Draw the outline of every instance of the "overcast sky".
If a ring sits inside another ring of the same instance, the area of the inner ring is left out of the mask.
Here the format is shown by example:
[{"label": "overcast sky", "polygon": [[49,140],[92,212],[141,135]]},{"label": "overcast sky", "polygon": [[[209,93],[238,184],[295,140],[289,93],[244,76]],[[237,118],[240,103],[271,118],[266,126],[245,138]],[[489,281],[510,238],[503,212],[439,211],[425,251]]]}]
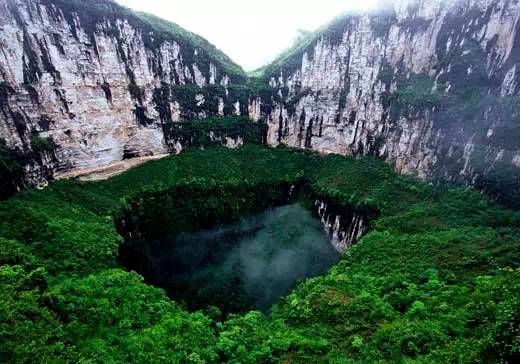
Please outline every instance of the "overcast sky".
[{"label": "overcast sky", "polygon": [[121,4],[136,10],[148,12],[174,22],[191,31],[203,36],[223,51],[246,70],[253,70],[267,63],[286,48],[291,45],[297,34],[297,29],[314,30],[347,10],[374,7],[378,0],[116,0]]}]

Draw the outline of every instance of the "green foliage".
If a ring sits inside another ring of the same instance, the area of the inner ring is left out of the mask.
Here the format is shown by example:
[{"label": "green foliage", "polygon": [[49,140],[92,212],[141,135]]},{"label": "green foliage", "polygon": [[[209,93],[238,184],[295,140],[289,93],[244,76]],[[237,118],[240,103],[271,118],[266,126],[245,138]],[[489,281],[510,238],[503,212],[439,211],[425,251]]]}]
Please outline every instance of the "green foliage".
[{"label": "green foliage", "polygon": [[116,232],[110,216],[99,216],[74,203],[64,203],[54,196],[45,196],[35,191],[28,191],[18,198],[9,200],[0,206],[0,227],[3,237],[13,240],[23,241],[38,258],[40,266],[44,266],[51,272],[86,272],[115,265],[115,256],[120,238]]},{"label": "green foliage", "polygon": [[[183,118],[187,120],[200,117],[200,113],[210,112],[217,115],[219,100],[220,98],[225,99],[226,95],[225,88],[220,85],[209,85],[202,87],[187,84],[189,85],[177,85],[172,87],[172,95],[179,104],[183,114]],[[202,99],[198,99],[198,97],[202,97]]]},{"label": "green foliage", "polygon": [[189,314],[182,310],[166,297],[162,291],[144,284],[142,278],[134,273],[129,273],[119,270],[108,270],[101,273],[78,279],[65,280],[51,290],[49,298],[54,310],[67,319],[64,329],[68,336],[74,338],[80,344],[76,359],[96,357],[99,362],[113,361],[122,362],[144,362],[155,361],[162,357],[175,362],[188,362],[196,357],[205,362],[216,360],[216,354],[214,349],[216,338],[210,324],[211,320],[199,313]]},{"label": "green foliage", "polygon": [[[238,84],[232,84],[226,87],[219,85],[208,85],[201,87],[194,85],[178,85],[172,86],[164,85],[160,88],[155,90],[154,97],[163,121],[171,121],[170,109],[170,96],[179,103],[182,119],[185,120],[197,119],[204,115],[216,115],[221,111],[226,115],[234,115],[238,112],[239,115],[248,115],[249,112],[247,108],[251,99],[261,97],[263,101],[261,105],[261,109],[263,113],[268,113],[272,107],[271,100],[281,100],[275,89],[270,86],[262,79],[250,78],[246,83]],[[223,110],[219,110],[219,102],[224,101]],[[235,110],[235,102],[239,102],[240,108]]]},{"label": "green foliage", "polygon": [[264,78],[258,77],[249,77],[247,81],[246,87],[247,93],[243,96],[252,97],[259,97],[266,101],[270,100],[277,97],[277,90],[269,85]]},{"label": "green foliage", "polygon": [[226,118],[210,118],[180,123],[169,123],[163,127],[167,139],[173,142],[180,142],[183,147],[205,147],[225,145],[227,137],[236,140],[241,139],[244,143],[263,144],[266,138],[267,132],[266,124],[254,123],[247,117],[228,117]]},{"label": "green foliage", "polygon": [[80,25],[90,33],[95,32],[99,24],[105,20],[114,21],[118,19],[126,19],[131,25],[141,29],[144,42],[147,47],[154,48],[160,47],[164,41],[174,41],[182,46],[183,59],[189,66],[196,61],[208,68],[211,61],[218,66],[236,82],[244,81],[246,77],[245,72],[226,55],[205,39],[184,29],[175,23],[164,20],[150,14],[142,13],[137,13],[110,0],[90,0],[86,2],[79,0],[40,0],[48,6],[56,6],[63,11],[65,18],[71,25],[73,34],[77,35],[76,25],[74,21],[74,14],[79,15]]},{"label": "green foliage", "polygon": [[341,41],[344,33],[348,28],[353,15],[351,14],[345,14],[337,17],[329,23],[321,27],[314,32],[306,32],[301,34],[295,41],[293,45],[283,52],[271,63],[251,73],[251,76],[262,76],[268,78],[273,77],[277,77],[283,68],[284,74],[288,74],[300,67],[303,54],[313,48],[320,39],[335,44]]},{"label": "green foliage", "polygon": [[233,363],[274,363],[284,359],[291,360],[292,353],[312,361],[326,353],[329,348],[327,340],[322,338],[310,338],[300,334],[297,330],[292,330],[281,320],[266,317],[261,313],[253,311],[242,316],[232,315],[221,327],[217,346],[226,362]]},{"label": "green foliage", "polygon": [[[30,363],[36,360],[44,362],[53,360],[58,357],[63,357],[65,349],[63,338],[62,324],[54,312],[46,306],[44,297],[47,287],[47,275],[44,269],[28,270],[22,266],[6,264],[3,258],[0,267],[0,361],[5,362]],[[5,241],[0,241],[3,250]]]},{"label": "green foliage", "polygon": [[[486,175],[479,176],[475,181],[475,185],[480,189],[496,197],[496,198],[507,206],[510,206],[516,209],[520,209],[520,171],[516,168],[511,163],[498,160],[495,164],[494,168]],[[482,164],[482,160],[478,160],[478,157],[482,154],[473,152],[472,161]]]},{"label": "green foliage", "polygon": [[[0,359],[13,362],[46,361],[143,362],[156,361],[193,362],[440,362],[510,362],[519,356],[519,301],[520,226],[518,213],[506,209],[481,194],[466,188],[437,189],[408,177],[397,176],[390,165],[368,157],[356,159],[318,155],[286,148],[272,149],[255,145],[246,145],[236,150],[217,148],[190,151],[136,168],[108,180],[98,182],[56,181],[43,191],[28,190],[0,204]],[[116,257],[121,239],[114,224],[128,211],[136,211],[156,229],[164,225],[155,216],[169,216],[170,222],[185,227],[197,221],[213,222],[220,216],[237,217],[273,193],[293,183],[304,183],[313,195],[372,213],[371,229],[326,275],[303,281],[265,315],[255,312],[223,318],[220,314],[190,313],[166,297],[162,291],[145,284],[137,274],[118,270]]]},{"label": "green foliage", "polygon": [[53,152],[55,148],[54,142],[53,142],[52,138],[49,137],[45,138],[37,136],[32,136],[30,140],[32,149],[35,152],[40,154],[48,152]]},{"label": "green foliage", "polygon": [[13,195],[23,184],[23,172],[21,164],[19,162],[20,156],[16,151],[7,147],[4,140],[0,139],[0,200],[5,199]]},{"label": "green foliage", "polygon": [[420,74],[413,74],[410,78],[401,84],[396,91],[389,93],[384,93],[382,102],[384,106],[390,108],[391,117],[396,120],[399,116],[401,112],[405,112],[408,116],[414,113],[414,112],[428,110],[432,108],[437,107],[443,102],[445,95],[438,91],[434,90],[434,83],[426,75]]},{"label": "green foliage", "polygon": [[204,89],[199,87],[195,85],[179,85],[174,87],[173,94],[179,103],[182,109],[189,110],[195,112],[199,112],[204,110],[199,108],[196,96],[200,94],[206,98],[207,96]]}]

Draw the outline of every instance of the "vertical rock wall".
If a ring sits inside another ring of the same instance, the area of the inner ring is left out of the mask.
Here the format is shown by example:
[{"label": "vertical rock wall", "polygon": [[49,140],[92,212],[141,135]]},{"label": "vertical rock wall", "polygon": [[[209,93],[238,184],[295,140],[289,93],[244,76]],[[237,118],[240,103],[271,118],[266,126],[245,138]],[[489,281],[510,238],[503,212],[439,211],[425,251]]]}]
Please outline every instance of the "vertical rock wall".
[{"label": "vertical rock wall", "polygon": [[375,155],[395,162],[398,171],[475,185],[513,203],[514,196],[506,196],[509,190],[520,192],[520,111],[519,84],[520,36],[519,32],[520,2],[507,0],[422,0],[400,0],[374,14],[354,14],[339,18],[290,55],[267,67],[266,71],[270,84],[281,94],[287,94],[283,102],[275,102],[270,113],[260,116],[253,105],[251,115],[257,119],[265,118],[269,126],[268,142],[273,145],[281,143],[296,147],[308,148],[324,153],[337,153],[347,155]]},{"label": "vertical rock wall", "polygon": [[520,40],[518,36],[520,4],[517,0],[397,0],[376,13],[344,15],[305,41],[303,45],[266,68],[264,74],[269,85],[246,79],[244,72],[208,42],[172,24],[151,16],[133,13],[109,0],[5,0],[0,3],[0,138],[24,157],[28,182],[37,183],[54,172],[104,164],[131,157],[176,151],[178,142],[168,139],[172,123],[211,116],[248,115],[255,121],[268,124],[267,142],[272,145],[283,144],[329,153],[349,155],[373,155],[394,161],[399,172],[473,185],[494,194],[507,203],[520,206],[520,122],[519,76]]},{"label": "vertical rock wall", "polygon": [[[41,177],[42,168],[52,171],[95,166],[129,157],[164,153],[167,149],[162,128],[164,124],[190,118],[221,114],[234,114],[237,100],[227,96],[227,88],[243,79],[242,71],[211,45],[201,46],[205,41],[192,35],[177,38],[176,28],[165,30],[166,22],[132,13],[109,0],[95,0],[84,3],[73,0],[5,0],[0,3],[0,138],[5,140],[10,147],[29,153],[34,149],[32,143],[37,138],[50,138],[55,146],[52,158],[27,166],[29,179],[36,181]],[[196,42],[186,41],[185,37],[195,37]],[[234,67],[239,70],[235,74],[227,71]]]},{"label": "vertical rock wall", "polygon": [[357,241],[364,233],[368,231],[370,220],[369,214],[360,210],[339,205],[333,201],[319,198],[314,201],[313,212],[320,220],[332,244],[336,250],[343,253]]}]

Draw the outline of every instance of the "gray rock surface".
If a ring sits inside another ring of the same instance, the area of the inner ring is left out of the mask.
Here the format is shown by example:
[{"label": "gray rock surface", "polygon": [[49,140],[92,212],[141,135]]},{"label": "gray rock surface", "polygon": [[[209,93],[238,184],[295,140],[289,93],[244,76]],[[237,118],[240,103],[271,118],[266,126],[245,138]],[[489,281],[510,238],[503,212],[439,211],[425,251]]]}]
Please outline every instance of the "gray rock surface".
[{"label": "gray rock surface", "polygon": [[[53,138],[56,148],[52,170],[66,170],[93,167],[130,157],[166,153],[167,149],[161,125],[166,121],[181,121],[182,108],[175,96],[176,87],[188,87],[201,88],[217,84],[230,85],[230,77],[225,71],[223,65],[199,48],[190,44],[182,44],[173,37],[157,40],[163,33],[151,31],[135,14],[128,14],[112,2],[96,0],[88,6],[100,5],[108,9],[98,18],[90,7],[82,15],[79,8],[68,9],[63,5],[64,1],[48,0],[6,0],[0,2],[0,136],[11,147],[27,151],[31,149],[31,137]],[[224,114],[225,102],[234,114],[235,100],[220,99],[218,106],[206,105],[204,95],[197,95],[187,100],[201,109],[200,116]],[[35,170],[34,179],[38,180],[37,165],[26,167]]]},{"label": "gray rock surface", "polygon": [[[520,161],[519,34],[520,3],[514,0],[397,0],[376,13],[353,14],[340,17],[286,57],[267,67],[264,74],[271,87],[271,97],[256,94],[246,87],[244,74],[231,73],[225,55],[175,37],[175,31],[164,32],[160,20],[157,26],[107,0],[92,0],[83,14],[77,0],[5,0],[0,3],[0,136],[10,147],[29,152],[34,137],[51,138],[56,148],[25,167],[29,182],[37,183],[53,172],[93,167],[132,157],[154,155],[182,150],[184,146],[168,139],[164,125],[195,118],[230,115],[248,115],[256,122],[266,122],[269,128],[267,142],[271,145],[285,144],[326,153],[349,155],[374,155],[394,162],[398,172],[474,185],[507,200],[506,190],[520,191]],[[224,141],[235,147],[240,140]],[[105,10],[101,16],[93,5]]]},{"label": "gray rock surface", "polygon": [[[423,1],[399,0],[388,6],[382,14],[355,14],[338,19],[304,48],[267,69],[271,86],[288,93],[285,102],[276,102],[269,115],[261,115],[253,105],[251,115],[256,119],[265,118],[269,125],[268,142],[273,145],[282,143],[295,147],[308,148],[324,153],[337,153],[345,155],[375,155],[393,161],[400,172],[476,185],[483,189],[492,190],[496,179],[519,179],[520,141],[519,84],[520,36],[518,24],[520,5],[518,1],[500,0]],[[407,89],[415,94],[411,96],[405,94]]]}]

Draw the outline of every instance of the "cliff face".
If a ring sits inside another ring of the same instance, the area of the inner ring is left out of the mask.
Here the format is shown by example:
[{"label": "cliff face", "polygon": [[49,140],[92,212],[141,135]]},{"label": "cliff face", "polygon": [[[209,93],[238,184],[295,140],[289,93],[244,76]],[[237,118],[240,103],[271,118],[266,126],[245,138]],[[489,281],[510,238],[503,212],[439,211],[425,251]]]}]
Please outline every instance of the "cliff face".
[{"label": "cliff face", "polygon": [[[0,138],[21,157],[27,181],[36,183],[58,171],[95,166],[126,158],[180,150],[177,122],[210,116],[245,115],[268,125],[267,142],[348,155],[373,155],[394,161],[399,172],[474,185],[513,205],[520,200],[520,116],[519,81],[520,40],[518,36],[520,5],[517,0],[399,0],[377,13],[342,16],[307,39],[263,70],[263,79],[247,79],[242,70],[207,41],[172,24],[148,15],[134,13],[108,0],[5,0],[0,3]],[[233,130],[233,145],[244,139]],[[219,137],[226,145],[230,136],[220,133]]]},{"label": "cliff face", "polygon": [[35,144],[42,141],[53,146],[26,165],[28,181],[37,182],[54,171],[99,165],[129,157],[162,153],[168,150],[162,128],[164,123],[211,115],[240,114],[247,105],[241,105],[228,89],[234,84],[242,83],[245,78],[242,70],[206,41],[174,25],[146,15],[133,13],[108,0],[81,2],[74,0],[7,0],[0,2],[0,139],[4,139],[9,147],[27,155],[34,154]]},{"label": "cliff face", "polygon": [[520,112],[519,85],[520,37],[518,24],[520,5],[518,1],[502,0],[473,0],[469,1],[398,1],[381,13],[343,16],[265,69],[265,74],[284,102],[275,102],[267,116],[252,108],[252,116],[256,119],[265,118],[269,125],[268,143],[275,145],[282,143],[297,147],[311,148],[320,152],[353,155],[371,154],[395,161],[398,171],[476,185],[507,200],[514,197],[504,195],[504,190],[520,189],[510,182],[520,181]]}]

